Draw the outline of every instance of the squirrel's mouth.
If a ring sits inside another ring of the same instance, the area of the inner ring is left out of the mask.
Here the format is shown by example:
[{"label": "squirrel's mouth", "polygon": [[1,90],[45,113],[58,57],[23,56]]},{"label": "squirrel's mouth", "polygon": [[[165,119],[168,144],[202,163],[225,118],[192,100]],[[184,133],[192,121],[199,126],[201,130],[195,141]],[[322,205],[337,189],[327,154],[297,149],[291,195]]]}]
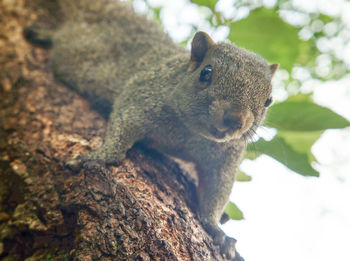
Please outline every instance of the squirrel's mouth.
[{"label": "squirrel's mouth", "polygon": [[242,134],[239,130],[224,130],[222,131],[213,126],[212,126],[209,131],[215,140],[224,142],[227,141],[241,138]]},{"label": "squirrel's mouth", "polygon": [[214,127],[213,126],[210,130],[210,132],[214,137],[218,139],[222,139],[225,138],[226,134],[227,136],[227,131],[221,131]]}]

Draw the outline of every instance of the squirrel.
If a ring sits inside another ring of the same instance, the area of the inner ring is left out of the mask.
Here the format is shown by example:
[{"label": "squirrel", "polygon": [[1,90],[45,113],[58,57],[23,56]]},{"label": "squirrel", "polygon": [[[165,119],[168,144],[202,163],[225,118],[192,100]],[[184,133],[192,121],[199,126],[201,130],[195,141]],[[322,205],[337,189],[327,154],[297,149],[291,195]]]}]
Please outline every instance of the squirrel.
[{"label": "squirrel", "polygon": [[225,235],[218,225],[228,200],[247,142],[263,120],[267,108],[271,103],[271,78],[278,68],[278,64],[269,65],[263,58],[256,54],[226,42],[215,43],[206,32],[197,32],[192,41],[190,52],[174,43],[159,25],[140,14],[136,14],[128,4],[114,0],[61,0],[60,4],[64,17],[62,25],[52,31],[33,27],[25,28],[24,35],[32,43],[51,48],[51,64],[56,78],[90,100],[103,116],[108,118],[107,132],[102,147],[67,162],[67,166],[74,170],[79,170],[84,163],[95,162],[118,165],[126,156],[126,152],[137,142],[142,142],[163,153],[195,163],[199,178],[197,192],[199,204],[198,211],[202,227],[214,238],[214,243],[220,246],[222,252],[228,259],[243,260],[235,249],[235,239]]}]

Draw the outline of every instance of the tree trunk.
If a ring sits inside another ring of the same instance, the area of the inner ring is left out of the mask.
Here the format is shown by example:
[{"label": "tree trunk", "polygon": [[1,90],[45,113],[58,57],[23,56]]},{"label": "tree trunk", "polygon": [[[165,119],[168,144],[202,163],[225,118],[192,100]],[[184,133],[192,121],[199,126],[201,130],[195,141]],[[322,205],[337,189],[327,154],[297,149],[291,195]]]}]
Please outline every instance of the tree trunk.
[{"label": "tree trunk", "polygon": [[156,152],[135,146],[129,153],[127,159],[118,167],[91,166],[78,173],[74,173],[63,167],[66,161],[101,145],[106,127],[106,122],[99,114],[90,109],[88,102],[69,89],[55,81],[48,65],[49,51],[34,47],[27,43],[22,36],[23,28],[34,23],[40,23],[45,26],[56,23],[60,15],[52,16],[57,7],[55,1],[1,0],[0,5],[0,94],[1,98],[0,135],[0,259],[5,260],[198,260],[224,260],[211,238],[202,228],[194,211],[196,203],[194,180],[182,171],[182,167],[170,159]]}]

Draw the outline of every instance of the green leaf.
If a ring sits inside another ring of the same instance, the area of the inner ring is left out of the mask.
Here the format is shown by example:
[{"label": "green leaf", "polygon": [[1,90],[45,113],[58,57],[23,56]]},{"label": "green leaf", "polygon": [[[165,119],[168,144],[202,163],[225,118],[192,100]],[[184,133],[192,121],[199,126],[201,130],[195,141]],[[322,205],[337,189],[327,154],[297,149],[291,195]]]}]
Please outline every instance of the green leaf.
[{"label": "green leaf", "polygon": [[280,63],[281,67],[290,71],[294,65],[301,57],[303,61],[306,61],[305,56],[309,50],[303,41],[299,39],[297,28],[283,21],[275,10],[264,8],[258,8],[250,12],[250,15],[246,18],[233,23],[230,25],[230,29],[229,39],[238,45],[261,55],[271,63]]},{"label": "green leaf", "polygon": [[218,0],[191,0],[191,2],[201,6],[205,6],[212,10],[215,10],[215,7]]},{"label": "green leaf", "polygon": [[309,100],[307,96],[303,95],[299,95],[297,96],[291,97],[287,100],[283,102],[274,104],[269,110],[264,125],[267,126],[277,128],[278,130],[297,131],[318,131],[336,128],[344,128],[350,126],[350,122],[346,119],[338,114],[327,108],[316,104]]},{"label": "green leaf", "polygon": [[312,168],[309,157],[308,153],[300,152],[292,147],[289,143],[287,143],[285,138],[280,136],[278,134],[270,141],[265,141],[264,139],[260,139],[256,142],[254,148],[250,143],[248,146],[248,150],[254,149],[263,153],[275,159],[283,164],[290,169],[304,176],[319,176],[319,174],[316,170]]},{"label": "green leaf", "polygon": [[248,159],[253,160],[259,157],[262,153],[257,151],[257,150],[254,149],[254,145],[252,142],[251,145],[252,143],[251,147],[252,145],[252,150],[246,150],[244,157],[244,158]]},{"label": "green leaf", "polygon": [[326,24],[327,23],[334,21],[334,18],[331,17],[327,15],[320,13],[322,14],[319,14],[318,18],[324,23]]},{"label": "green leaf", "polygon": [[249,181],[251,181],[252,177],[246,174],[240,170],[238,170],[237,177],[236,176],[236,181],[244,182]]},{"label": "green leaf", "polygon": [[156,20],[161,26],[162,24],[161,18],[160,16],[162,8],[158,7],[154,8],[153,7],[154,16],[154,20]]},{"label": "green leaf", "polygon": [[311,148],[313,145],[319,138],[323,132],[324,131],[297,132],[299,131],[279,131],[278,134],[279,136],[284,138],[284,139],[294,150],[298,152],[307,154],[310,162],[315,161],[317,160],[315,158],[311,151]]},{"label": "green leaf", "polygon": [[244,217],[242,211],[234,204],[235,203],[229,202],[226,207],[225,212],[229,217],[231,219],[236,220],[240,220],[244,219]]}]

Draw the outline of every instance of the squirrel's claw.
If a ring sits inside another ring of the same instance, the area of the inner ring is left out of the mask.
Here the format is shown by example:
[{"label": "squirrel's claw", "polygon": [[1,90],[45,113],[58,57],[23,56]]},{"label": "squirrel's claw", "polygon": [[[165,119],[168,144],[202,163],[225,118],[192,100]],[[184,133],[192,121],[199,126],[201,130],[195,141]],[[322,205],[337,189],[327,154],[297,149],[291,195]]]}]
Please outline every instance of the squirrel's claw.
[{"label": "squirrel's claw", "polygon": [[236,250],[236,246],[235,248],[236,243],[236,239],[235,239],[231,237],[225,236],[225,240],[223,244],[220,245],[221,251],[222,254],[226,256],[227,259],[234,261],[244,261],[244,260]]},{"label": "squirrel's claw", "polygon": [[69,161],[65,164],[66,166],[66,167],[75,172],[79,172],[85,165],[94,165],[97,163],[103,164],[103,161],[97,158],[96,152],[95,151],[91,151],[91,152],[84,154],[78,156]]},{"label": "squirrel's claw", "polygon": [[79,156],[75,158],[67,162],[66,162],[65,166],[69,169],[75,172],[77,172],[82,168],[83,162],[80,158]]},{"label": "squirrel's claw", "polygon": [[244,260],[239,254],[236,250],[235,243],[236,245],[236,239],[226,236],[226,235],[219,227],[212,225],[213,224],[209,222],[205,219],[203,218],[202,217],[201,222],[203,226],[207,231],[208,233],[212,235],[214,244],[219,246],[221,254],[227,258],[228,260],[237,261],[244,261]]},{"label": "squirrel's claw", "polygon": [[230,260],[238,261],[240,259],[236,259],[236,252],[235,248],[236,240],[233,238],[225,236],[224,243],[220,245],[221,251],[221,253],[227,257]]},{"label": "squirrel's claw", "polygon": [[239,253],[236,251],[235,254],[235,259],[234,257],[233,261],[245,261],[243,257],[241,257]]},{"label": "squirrel's claw", "polygon": [[76,172],[80,171],[83,167],[84,166],[88,166],[86,167],[97,165],[95,164],[102,165],[112,165],[117,166],[121,164],[121,160],[117,157],[112,154],[106,154],[104,150],[98,149],[78,156],[69,161],[65,164],[67,168],[75,172]]}]

